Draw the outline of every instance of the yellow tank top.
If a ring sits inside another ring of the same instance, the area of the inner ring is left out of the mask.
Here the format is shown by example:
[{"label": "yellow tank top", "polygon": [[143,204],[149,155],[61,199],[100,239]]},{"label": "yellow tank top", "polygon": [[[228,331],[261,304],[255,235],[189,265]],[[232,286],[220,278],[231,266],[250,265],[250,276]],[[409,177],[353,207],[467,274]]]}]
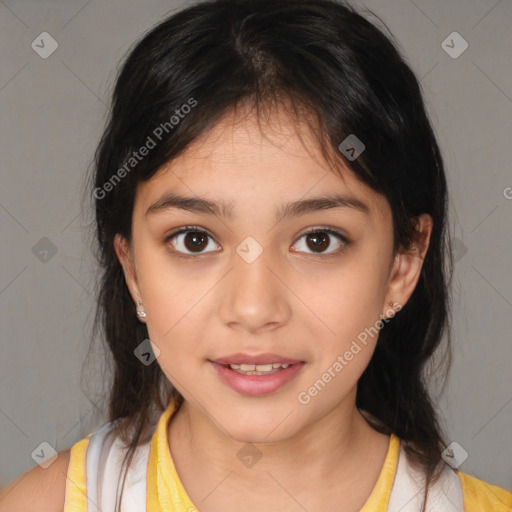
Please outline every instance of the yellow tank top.
[{"label": "yellow tank top", "polygon": [[[146,504],[146,510],[153,512],[198,512],[200,509],[194,505],[183,487],[175,468],[167,440],[168,424],[175,410],[175,404],[171,401],[167,409],[162,413],[148,447],[147,459],[142,459],[137,484],[146,488],[142,499]],[[443,512],[448,510],[470,512],[512,512],[512,492],[451,468],[447,466],[462,495],[463,507],[453,507],[453,499],[446,502],[451,508],[444,508]],[[89,445],[92,434],[72,446],[68,470],[64,512],[94,512],[101,509],[99,503],[88,502],[87,475],[86,464]],[[399,461],[400,439],[391,434],[389,447],[385,461],[375,486],[360,512],[388,512],[393,489],[394,504],[398,504],[395,478]],[[115,512],[112,508],[101,512]],[[123,496],[123,510],[125,510],[125,500]],[[405,511],[413,509],[400,507]],[[408,468],[404,465],[402,471]],[[457,474],[458,479],[452,475]],[[112,486],[112,481],[107,484]]]}]

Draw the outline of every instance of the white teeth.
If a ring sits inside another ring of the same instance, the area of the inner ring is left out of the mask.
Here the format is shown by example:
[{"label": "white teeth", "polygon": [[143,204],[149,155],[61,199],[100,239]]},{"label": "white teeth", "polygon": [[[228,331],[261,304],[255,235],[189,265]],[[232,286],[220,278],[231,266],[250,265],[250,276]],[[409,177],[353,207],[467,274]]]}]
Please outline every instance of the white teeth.
[{"label": "white teeth", "polygon": [[237,373],[249,375],[267,375],[275,373],[280,370],[288,368],[291,364],[283,363],[285,364],[277,363],[270,363],[266,364],[261,364],[257,365],[251,364],[231,364],[229,365],[232,370],[237,371]]},{"label": "white teeth", "polygon": [[257,372],[268,372],[272,370],[273,368],[273,364],[266,364],[264,365],[256,365],[256,368],[255,368]]}]

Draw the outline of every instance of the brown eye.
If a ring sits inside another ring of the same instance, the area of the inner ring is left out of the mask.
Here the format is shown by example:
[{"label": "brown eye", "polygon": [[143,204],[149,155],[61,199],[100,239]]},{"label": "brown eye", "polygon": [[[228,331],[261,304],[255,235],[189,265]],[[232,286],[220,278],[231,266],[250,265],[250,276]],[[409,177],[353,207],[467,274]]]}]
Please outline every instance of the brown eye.
[{"label": "brown eye", "polygon": [[328,248],[330,244],[330,239],[329,235],[324,232],[319,232],[315,233],[311,233],[306,236],[308,247],[314,251],[318,251],[322,252]]},{"label": "brown eye", "polygon": [[[177,253],[182,253],[184,256],[194,254],[202,254],[206,252],[213,252],[204,250],[210,244],[209,239],[213,238],[204,231],[193,227],[186,227],[166,238],[166,243],[171,243]],[[175,240],[174,242],[170,241]]]},{"label": "brown eye", "polygon": [[203,249],[207,246],[207,240],[208,236],[201,232],[193,231],[187,233],[184,238],[184,243],[185,247],[189,250],[194,251],[198,250],[199,251]]},{"label": "brown eye", "polygon": [[[310,253],[319,255],[326,254],[330,254],[342,251],[350,242],[341,234],[331,229],[316,228],[315,229],[303,234],[299,239],[300,240],[304,238],[306,241],[305,245],[307,250],[309,248]],[[326,252],[333,244],[332,241],[332,237],[336,237],[338,244],[338,250],[336,250],[336,243],[334,243],[334,250]]]}]

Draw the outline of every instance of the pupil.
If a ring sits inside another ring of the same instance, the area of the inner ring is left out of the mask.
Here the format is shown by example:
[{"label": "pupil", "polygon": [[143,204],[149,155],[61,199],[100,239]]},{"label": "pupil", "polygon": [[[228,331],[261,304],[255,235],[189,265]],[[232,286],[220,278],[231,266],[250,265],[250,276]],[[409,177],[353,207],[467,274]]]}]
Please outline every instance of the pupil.
[{"label": "pupil", "polygon": [[[189,232],[185,237],[185,244],[187,249],[191,250],[202,249],[206,238],[204,235],[198,232]],[[202,238],[202,243],[201,241]]]},{"label": "pupil", "polygon": [[[313,233],[308,236],[308,243],[310,239],[311,240],[313,241],[313,245],[311,249],[315,250],[319,248],[324,250],[328,248],[329,244],[329,239],[328,235],[324,232],[319,232],[317,233]],[[322,245],[326,245],[323,248]]]}]

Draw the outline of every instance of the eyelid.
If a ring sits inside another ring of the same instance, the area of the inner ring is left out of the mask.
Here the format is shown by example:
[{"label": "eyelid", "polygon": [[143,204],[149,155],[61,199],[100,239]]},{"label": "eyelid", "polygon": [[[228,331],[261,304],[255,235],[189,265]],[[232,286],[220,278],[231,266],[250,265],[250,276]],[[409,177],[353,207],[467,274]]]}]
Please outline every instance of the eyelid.
[{"label": "eyelid", "polygon": [[348,244],[349,240],[344,234],[343,234],[339,228],[332,227],[328,225],[318,225],[311,228],[309,228],[305,231],[300,234],[300,237],[305,235],[306,234],[320,232],[328,232],[339,236],[345,240]]},{"label": "eyelid", "polygon": [[183,226],[177,229],[177,230],[166,236],[165,240],[166,242],[170,239],[179,234],[183,234],[181,233],[191,231],[203,232],[207,234],[212,238],[214,238],[214,237],[208,230],[197,225],[186,225],[188,226]]}]

